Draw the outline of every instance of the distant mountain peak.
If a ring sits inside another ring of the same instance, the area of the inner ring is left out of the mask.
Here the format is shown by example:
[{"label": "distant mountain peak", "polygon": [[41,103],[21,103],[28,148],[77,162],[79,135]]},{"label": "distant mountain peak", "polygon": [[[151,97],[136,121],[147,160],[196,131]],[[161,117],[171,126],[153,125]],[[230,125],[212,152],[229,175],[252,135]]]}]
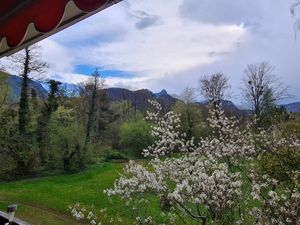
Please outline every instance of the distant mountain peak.
[{"label": "distant mountain peak", "polygon": [[162,89],[159,93],[155,93],[155,96],[159,97],[164,96],[169,96],[168,92],[164,89]]},{"label": "distant mountain peak", "polygon": [[117,88],[107,88],[106,90],[110,101],[118,101],[129,100],[135,108],[143,112],[147,109],[148,101],[149,99],[153,100],[157,100],[159,102],[163,105],[164,105],[164,110],[171,110],[171,107],[175,104],[178,99],[174,98],[167,93],[166,90],[162,90],[162,91],[158,93],[154,93],[147,89],[142,89],[134,91],[131,91],[127,89]]}]

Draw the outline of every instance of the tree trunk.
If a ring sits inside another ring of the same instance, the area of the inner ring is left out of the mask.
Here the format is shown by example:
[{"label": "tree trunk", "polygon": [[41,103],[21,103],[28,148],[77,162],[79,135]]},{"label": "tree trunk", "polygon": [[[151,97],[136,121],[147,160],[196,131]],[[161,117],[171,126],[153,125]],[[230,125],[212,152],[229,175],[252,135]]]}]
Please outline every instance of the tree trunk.
[{"label": "tree trunk", "polygon": [[21,93],[19,105],[19,130],[20,140],[18,152],[19,153],[18,157],[19,159],[17,162],[17,166],[18,172],[23,173],[28,170],[28,155],[30,139],[31,138],[27,129],[29,122],[29,107],[28,96],[29,76],[28,78],[29,72],[29,64],[30,60],[29,51],[27,47],[25,50],[26,55],[24,59],[24,67],[22,77],[21,89]]},{"label": "tree trunk", "polygon": [[26,75],[23,75],[21,90],[21,96],[19,106],[19,129],[20,135],[24,135],[26,132],[26,128],[28,124],[29,120],[29,110],[28,95],[28,91],[27,93],[28,87],[28,83],[29,81],[27,73]]},{"label": "tree trunk", "polygon": [[24,68],[22,76],[21,90],[21,94],[19,106],[19,132],[21,136],[25,134],[26,134],[26,128],[29,122],[29,110],[28,95],[29,77],[28,79],[29,67],[29,62],[30,60],[29,51],[27,47],[25,50],[26,55],[25,57]]},{"label": "tree trunk", "polygon": [[96,100],[97,84],[95,79],[95,83],[94,86],[91,100],[90,107],[88,114],[88,117],[86,131],[85,146],[90,142],[90,138],[92,125],[94,116]]},{"label": "tree trunk", "polygon": [[57,98],[56,100],[56,95],[59,89],[60,82],[52,80],[51,79],[48,83],[50,84],[50,92],[48,96],[48,103],[43,107],[41,115],[38,119],[37,134],[37,141],[39,146],[40,160],[42,165],[44,165],[47,161],[46,143],[48,136],[48,124],[50,120],[52,113],[56,111],[58,107]]},{"label": "tree trunk", "polygon": [[70,158],[67,157],[63,159],[63,163],[64,171],[69,172],[70,170]]}]

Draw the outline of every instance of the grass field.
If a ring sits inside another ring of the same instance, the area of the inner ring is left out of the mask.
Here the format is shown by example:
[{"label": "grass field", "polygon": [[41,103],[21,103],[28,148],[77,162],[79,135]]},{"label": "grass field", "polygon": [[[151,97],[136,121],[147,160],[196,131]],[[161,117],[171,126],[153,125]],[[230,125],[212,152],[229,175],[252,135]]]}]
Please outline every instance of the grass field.
[{"label": "grass field", "polygon": [[[104,189],[112,187],[114,180],[118,178],[124,164],[120,163],[105,163],[100,165],[90,168],[80,173],[71,175],[62,175],[36,179],[26,180],[8,183],[0,183],[0,210],[5,211],[7,205],[14,203],[18,204],[18,208],[16,216],[28,222],[33,225],[54,225],[79,224],[71,216],[67,209],[68,205],[78,202],[84,205],[94,205],[96,210],[104,208],[108,208],[107,215],[108,213],[107,224],[110,217],[121,217],[126,225],[131,223],[133,215],[129,207],[126,207],[125,202],[117,199],[111,202],[103,192]],[[105,223],[104,217],[101,221]],[[149,204],[156,204],[154,202]]]},{"label": "grass field", "polygon": [[[107,215],[99,217],[103,225],[117,223],[109,221],[112,218],[122,218],[122,222],[117,224],[128,225],[132,224],[139,211],[133,212],[131,207],[126,206],[126,202],[115,197],[111,201],[102,191],[112,187],[114,182],[122,171],[125,163],[104,163],[92,167],[80,173],[74,174],[59,175],[41,178],[30,179],[14,182],[4,183],[0,183],[0,210],[5,211],[8,204],[18,204],[17,217],[33,225],[57,225],[88,224],[83,222],[79,223],[73,218],[68,210],[68,205],[73,205],[78,202],[84,206],[93,206],[96,213],[102,209],[107,207]],[[149,200],[148,207],[152,216],[156,216],[160,213],[159,202],[154,196],[149,195],[147,199]],[[248,194],[250,190],[243,190]],[[257,206],[255,202],[250,203]]]}]

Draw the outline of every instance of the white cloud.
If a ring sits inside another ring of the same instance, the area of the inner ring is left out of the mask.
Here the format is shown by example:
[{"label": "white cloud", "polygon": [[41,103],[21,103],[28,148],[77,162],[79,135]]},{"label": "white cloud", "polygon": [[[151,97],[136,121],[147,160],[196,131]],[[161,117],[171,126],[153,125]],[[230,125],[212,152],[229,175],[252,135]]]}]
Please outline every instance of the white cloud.
[{"label": "white cloud", "polygon": [[[122,19],[120,23],[127,28],[127,31],[120,40],[107,43],[99,42],[98,44],[74,50],[78,63],[97,65],[105,69],[127,71],[138,77],[145,77],[141,80],[158,79],[166,75],[191,68],[200,65],[210,64],[214,62],[225,53],[230,52],[235,50],[236,44],[246,33],[240,26],[234,25],[221,25],[190,23],[186,23],[178,13],[178,9],[182,2],[181,0],[164,1],[154,0],[149,5],[149,1],[141,1],[139,2],[132,0],[130,4],[126,4],[120,5],[118,11],[118,19]],[[141,18],[135,14],[144,15],[148,16],[151,15],[161,18],[159,23],[141,30],[134,26]]]},{"label": "white cloud", "polygon": [[171,73],[190,68],[200,64],[204,65],[215,61],[218,57],[212,57],[211,52],[221,53],[233,51],[238,40],[242,37],[245,32],[240,28],[236,26],[227,26],[217,27],[208,25],[196,26],[185,24],[178,20],[171,23],[166,22],[162,25],[153,27],[150,29],[139,31],[135,30],[129,34],[120,42],[110,43],[103,46],[87,48],[86,51],[89,52],[90,56],[86,63],[92,62],[93,64],[100,65],[107,69],[115,69],[127,71],[132,71],[135,75],[160,76],[167,73]]},{"label": "white cloud", "polygon": [[40,43],[43,49],[43,52],[42,52],[44,60],[48,63],[51,69],[51,71],[58,71],[61,73],[72,72],[74,66],[73,62],[73,58],[70,50],[66,48],[65,48],[57,42],[54,41],[50,39],[45,39]]},{"label": "white cloud", "polygon": [[44,78],[49,79],[54,79],[61,82],[66,83],[77,84],[82,83],[88,80],[89,76],[81,74],[71,73],[55,72],[53,71],[52,73],[48,75],[49,76]]},{"label": "white cloud", "polygon": [[111,77],[107,78],[108,85],[136,88],[149,88],[156,91],[165,88],[171,92],[178,93],[186,86],[196,86],[200,75],[218,71],[222,71],[230,76],[236,95],[240,96],[238,88],[246,64],[268,61],[276,66],[278,75],[284,76],[284,81],[292,87],[292,93],[300,95],[295,84],[300,83],[298,72],[300,68],[298,61],[300,54],[300,42],[294,40],[293,19],[289,13],[289,8],[293,0],[288,1],[284,0],[252,0],[234,0],[230,1],[214,0],[126,0],[86,20],[81,22],[45,41],[45,47],[48,53],[47,57],[54,65],[53,74],[60,74],[66,81],[75,82],[86,78],[86,76],[74,73],[75,66],[84,64],[109,70],[120,70],[132,75],[130,79],[122,77]]}]

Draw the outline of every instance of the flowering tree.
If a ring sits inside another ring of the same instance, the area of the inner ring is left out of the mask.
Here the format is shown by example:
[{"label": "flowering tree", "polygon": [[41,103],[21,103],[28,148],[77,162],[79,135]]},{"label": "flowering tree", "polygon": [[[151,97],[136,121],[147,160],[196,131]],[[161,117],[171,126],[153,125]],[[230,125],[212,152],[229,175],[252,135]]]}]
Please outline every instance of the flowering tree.
[{"label": "flowering tree", "polygon": [[290,225],[300,224],[300,171],[295,171],[290,173],[291,183],[288,185],[286,185],[273,178],[267,175],[259,176],[254,173],[251,175],[253,180],[252,186],[252,190],[251,194],[254,199],[258,200],[261,205],[260,209],[257,207],[253,208],[252,213],[256,220],[256,224],[263,225],[283,224]]},{"label": "flowering tree", "polygon": [[[211,112],[209,123],[215,134],[195,144],[193,139],[185,140],[186,135],[179,132],[180,121],[179,116],[172,112],[162,115],[160,105],[154,101],[150,101],[156,110],[148,113],[147,119],[153,122],[152,133],[156,141],[153,145],[144,150],[144,155],[151,158],[146,165],[130,161],[120,178],[116,181],[113,188],[105,191],[108,196],[118,195],[129,203],[133,203],[146,201],[147,194],[151,193],[159,197],[161,208],[169,210],[171,220],[168,224],[176,224],[188,218],[204,224],[244,224],[246,219],[251,217],[251,221],[260,224],[277,224],[273,221],[286,221],[279,224],[295,224],[295,219],[299,214],[299,207],[297,203],[299,199],[299,185],[297,172],[293,173],[291,185],[283,186],[277,181],[255,168],[255,163],[262,159],[261,155],[266,152],[271,153],[280,148],[287,147],[294,150],[299,150],[299,141],[275,135],[269,135],[270,132],[263,131],[253,132],[250,125],[242,130],[234,118],[227,118],[223,111],[218,108]],[[154,224],[154,218],[146,217],[142,219],[138,217],[137,224]],[[251,209],[249,201],[254,201],[262,207]],[[252,186],[252,200],[249,198],[250,194],[244,186]],[[275,219],[268,223],[264,223],[265,219],[276,215]],[[286,195],[279,195],[280,188],[284,188]],[[281,215],[286,212],[287,216]],[[285,198],[287,202],[283,203]]]},{"label": "flowering tree", "polygon": [[[241,195],[241,177],[239,172],[231,172],[226,163],[221,163],[218,158],[214,158],[210,151],[203,151],[205,145],[213,141],[210,139],[204,140],[198,147],[194,144],[193,139],[185,141],[185,134],[180,134],[176,129],[180,127],[180,117],[173,112],[169,112],[161,117],[161,106],[155,101],[150,102],[155,108],[156,112],[148,112],[147,118],[155,124],[152,130],[152,134],[156,139],[155,143],[151,146],[144,150],[144,155],[152,157],[147,166],[143,166],[132,161],[125,167],[125,172],[115,184],[113,189],[105,190],[108,195],[118,195],[125,199],[131,200],[139,194],[139,198],[146,193],[153,193],[160,197],[161,207],[167,207],[177,213],[185,213],[195,220],[201,221],[202,225],[210,221],[216,221],[222,217],[222,211],[230,208],[234,209],[235,204]],[[172,157],[173,152],[178,152],[178,156]],[[161,156],[169,156],[166,158]]]},{"label": "flowering tree", "polygon": [[[262,131],[261,140],[261,152],[256,159],[256,164],[268,164],[261,169],[257,168],[253,163],[249,169],[249,177],[251,181],[251,195],[253,199],[257,201],[260,207],[255,207],[251,210],[251,214],[255,220],[255,224],[262,225],[271,225],[276,224],[285,225],[300,224],[300,170],[299,172],[300,164],[300,151],[299,153],[300,144],[299,140],[296,136],[284,134],[273,128],[273,132],[268,132],[272,134],[267,136],[267,132]],[[271,158],[271,164],[265,160],[265,157]],[[280,171],[275,171],[279,164]]]}]

